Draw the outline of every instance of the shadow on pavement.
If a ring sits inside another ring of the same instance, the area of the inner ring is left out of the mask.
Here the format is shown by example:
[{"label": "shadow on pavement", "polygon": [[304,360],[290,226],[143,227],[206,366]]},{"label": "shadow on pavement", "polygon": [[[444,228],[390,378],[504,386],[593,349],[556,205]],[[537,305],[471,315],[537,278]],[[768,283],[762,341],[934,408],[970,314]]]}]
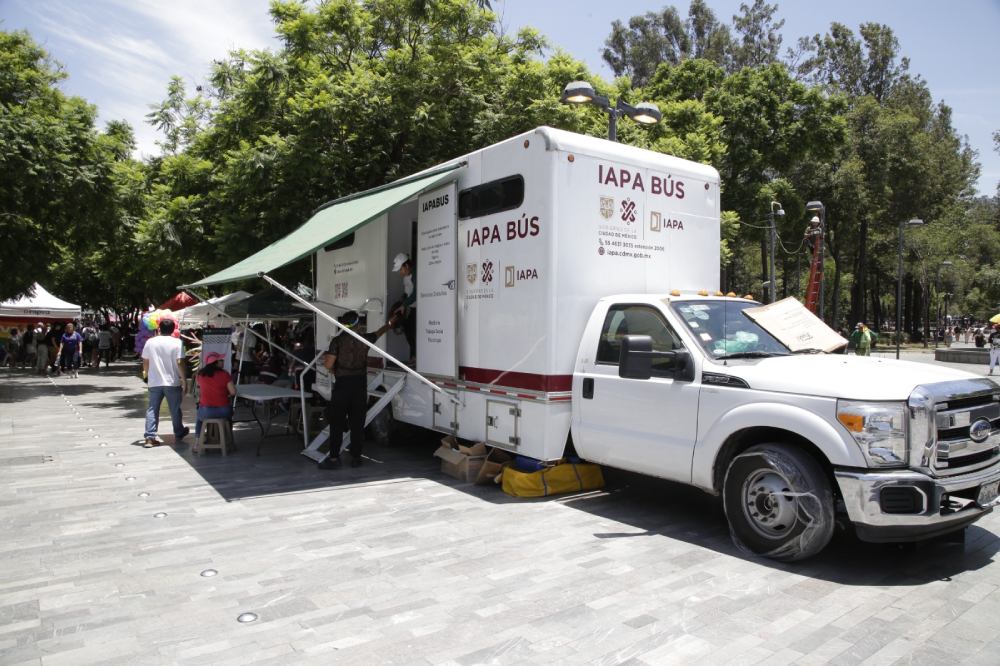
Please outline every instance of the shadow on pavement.
[{"label": "shadow on pavement", "polygon": [[613,533],[595,533],[595,537],[608,539],[665,536],[703,547],[717,553],[754,561],[767,567],[846,585],[916,586],[932,581],[945,581],[962,572],[979,569],[991,563],[1000,548],[1000,537],[974,524],[966,532],[963,544],[940,539],[916,544],[876,544],[861,542],[849,531],[837,530],[830,545],[819,555],[803,562],[783,563],[761,558],[740,550],[731,540],[720,500],[689,486],[605,468],[608,485],[606,493],[564,498],[560,501],[570,507],[637,527],[637,532]]},{"label": "shadow on pavement", "polygon": [[304,444],[300,436],[278,435],[264,438],[260,457],[254,456],[259,432],[255,426],[244,426],[235,433],[239,451],[224,457],[215,451],[199,457],[191,451],[195,438],[175,450],[227,501],[240,501],[268,495],[334,491],[344,488],[406,482],[413,479],[429,479],[494,504],[534,502],[553,502],[632,527],[628,530],[594,533],[596,539],[669,538],[705,548],[705,560],[721,555],[750,560],[767,567],[846,585],[916,586],[932,581],[946,581],[958,574],[990,565],[1000,547],[1000,537],[975,525],[967,530],[964,544],[939,541],[900,545],[872,544],[859,541],[848,531],[838,530],[828,548],[818,556],[804,562],[782,563],[751,555],[734,546],[719,499],[689,486],[604,467],[607,486],[601,491],[546,498],[528,499],[509,497],[497,486],[476,486],[441,474],[439,461],[432,456],[441,435],[419,430],[408,432],[405,442],[390,446],[367,441],[365,448],[366,463],[358,469],[319,470],[313,461],[298,454]]}]

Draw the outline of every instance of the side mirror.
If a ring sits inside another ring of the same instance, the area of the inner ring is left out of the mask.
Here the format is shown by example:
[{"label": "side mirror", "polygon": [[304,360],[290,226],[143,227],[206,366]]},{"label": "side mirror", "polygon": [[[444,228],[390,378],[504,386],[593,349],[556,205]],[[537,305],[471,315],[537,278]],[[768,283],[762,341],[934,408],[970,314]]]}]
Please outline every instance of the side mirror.
[{"label": "side mirror", "polygon": [[644,335],[628,335],[622,339],[619,362],[619,376],[623,378],[645,380],[650,379],[652,375],[652,365],[653,359],[673,359],[668,366],[670,370],[670,376],[683,381],[694,381],[694,365],[691,360],[691,356],[686,350],[666,351],[652,351],[652,337]]},{"label": "side mirror", "polygon": [[646,380],[652,376],[652,340],[650,336],[642,335],[627,335],[622,339],[620,351],[619,366],[619,376],[623,378]]}]

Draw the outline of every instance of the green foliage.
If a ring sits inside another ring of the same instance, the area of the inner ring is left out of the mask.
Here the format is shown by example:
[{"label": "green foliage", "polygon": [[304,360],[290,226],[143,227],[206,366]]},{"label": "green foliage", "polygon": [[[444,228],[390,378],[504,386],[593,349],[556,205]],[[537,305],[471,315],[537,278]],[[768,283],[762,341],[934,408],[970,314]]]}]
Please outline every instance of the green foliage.
[{"label": "green foliage", "polygon": [[751,6],[741,2],[740,14],[732,16],[734,30],[739,36],[733,49],[733,69],[761,67],[777,62],[782,41],[781,32],[785,20],[775,20],[778,6],[768,4],[762,0],[755,0]]},{"label": "green foliage", "polygon": [[[5,174],[0,181],[0,257],[0,300],[22,293],[36,281],[52,284],[54,275],[64,279],[66,262],[82,251],[86,252],[106,229],[115,190],[114,177],[117,164],[125,160],[133,144],[131,132],[123,123],[111,124],[103,135],[94,128],[96,110],[80,98],[64,96],[56,87],[64,74],[25,32],[0,32],[0,173]],[[62,294],[68,298],[80,298],[85,295],[78,285]]]},{"label": "green foliage", "polygon": [[731,59],[732,41],[728,27],[719,22],[712,11],[703,0],[692,0],[686,20],[682,19],[676,7],[668,6],[657,12],[651,12],[630,18],[627,26],[618,20],[613,22],[611,32],[605,42],[603,58],[617,76],[628,76],[635,85],[645,87],[661,64],[677,65],[688,59],[704,59],[726,65]]},{"label": "green foliage", "polygon": [[771,202],[781,202],[787,215],[776,219],[780,296],[801,292],[810,257],[802,251],[807,201],[819,199],[827,206],[827,319],[866,319],[878,326],[882,311],[893,307],[898,221],[920,216],[929,224],[906,232],[907,322],[941,304],[941,293],[953,293],[951,312],[987,310],[1000,304],[1000,276],[993,265],[1000,250],[1000,201],[972,199],[978,168],[973,151],[953,129],[950,108],[935,102],[924,80],[912,73],[889,26],[863,23],[856,32],[835,22],[827,33],[802,39],[782,62],[778,7],[759,0],[742,5],[730,24],[719,21],[704,0],[692,1],[685,16],[672,6],[613,23],[603,56],[620,78],[610,83],[593,76],[582,63],[561,50],[546,55],[546,40],[532,28],[505,36],[486,0],[328,0],[318,3],[274,0],[270,11],[281,45],[270,51],[236,50],[213,64],[208,85],[189,92],[179,77],[169,79],[162,102],[151,105],[147,120],[160,131],[162,155],[136,163],[132,128],[120,121],[97,131],[92,106],[58,92],[61,70],[25,33],[0,33],[0,216],[1,298],[10,297],[39,279],[69,299],[124,312],[162,300],[181,284],[241,259],[299,226],[324,201],[381,184],[544,124],[603,138],[609,125],[606,112],[558,103],[567,81],[585,79],[613,101],[654,101],[664,114],[662,123],[647,128],[625,120],[618,126],[620,141],[716,166],[722,177],[722,249],[727,291],[760,293]]}]

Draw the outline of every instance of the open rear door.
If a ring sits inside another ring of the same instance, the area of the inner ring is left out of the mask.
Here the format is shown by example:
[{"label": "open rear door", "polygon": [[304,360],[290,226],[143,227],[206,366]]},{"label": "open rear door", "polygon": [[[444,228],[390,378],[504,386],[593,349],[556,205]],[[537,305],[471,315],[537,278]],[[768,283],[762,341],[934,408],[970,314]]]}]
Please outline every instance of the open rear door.
[{"label": "open rear door", "polygon": [[416,270],[417,286],[416,312],[417,368],[418,373],[446,377],[457,377],[457,196],[455,182],[421,195],[418,202]]}]

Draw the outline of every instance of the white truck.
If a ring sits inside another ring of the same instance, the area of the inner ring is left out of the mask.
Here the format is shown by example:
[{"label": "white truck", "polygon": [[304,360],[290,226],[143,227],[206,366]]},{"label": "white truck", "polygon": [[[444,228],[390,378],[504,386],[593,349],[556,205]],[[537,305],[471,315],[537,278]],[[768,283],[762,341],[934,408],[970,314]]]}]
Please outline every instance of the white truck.
[{"label": "white truck", "polygon": [[[720,180],[715,168],[657,153],[544,126],[382,188],[330,203],[319,215],[372,201],[370,208],[330,231],[315,255],[317,301],[363,311],[370,331],[385,321],[403,286],[390,267],[397,252],[412,253],[417,277],[416,372],[372,356],[370,389],[388,405],[395,420],[474,440],[548,462],[574,452],[585,460],[692,485],[721,496],[734,539],[753,553],[790,561],[818,553],[830,541],[836,519],[849,521],[863,541],[912,541],[960,530],[990,512],[997,501],[1000,476],[1000,388],[985,378],[934,365],[821,353],[794,353],[742,312],[758,303],[719,294]],[[389,335],[378,344],[379,351],[404,360],[411,354],[402,335]],[[338,332],[327,317],[317,318],[317,349]],[[401,193],[387,208],[384,194]]]}]

